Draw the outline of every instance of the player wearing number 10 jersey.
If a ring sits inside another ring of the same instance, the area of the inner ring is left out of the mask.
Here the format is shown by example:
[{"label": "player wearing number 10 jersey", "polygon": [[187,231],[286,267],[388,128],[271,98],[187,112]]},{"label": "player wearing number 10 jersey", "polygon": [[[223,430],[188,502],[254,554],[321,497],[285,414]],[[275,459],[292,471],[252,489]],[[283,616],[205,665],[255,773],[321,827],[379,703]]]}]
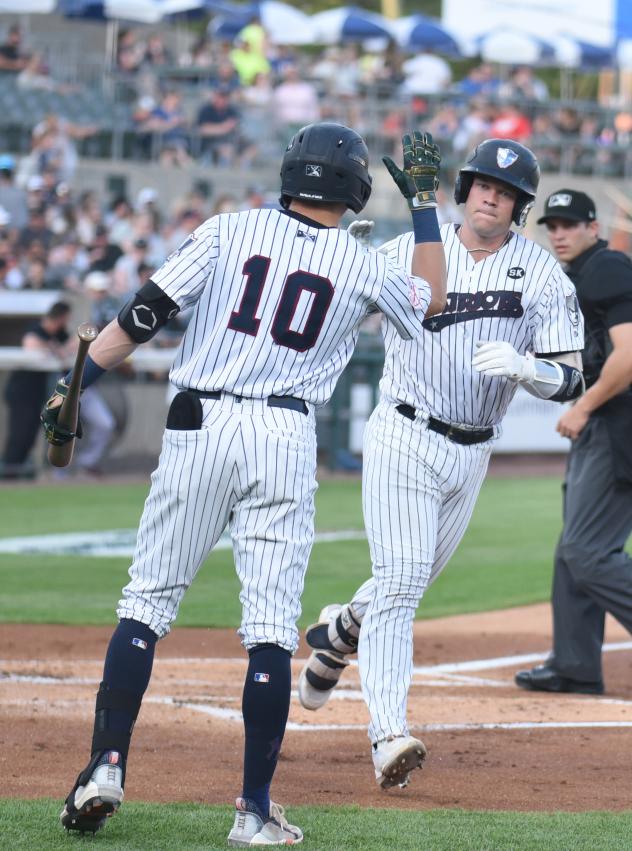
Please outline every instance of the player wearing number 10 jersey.
[{"label": "player wearing number 10 jersey", "polygon": [[[85,366],[84,385],[123,359],[182,309],[195,308],[169,377],[180,391],[170,406],[159,462],[140,524],[130,577],[117,610],[120,622],[111,639],[97,701],[91,758],[69,795],[60,820],[69,829],[96,831],[120,804],[131,732],[150,677],[155,643],[168,633],[184,594],[225,527],[229,526],[241,591],[242,616],[240,635],[250,657],[242,703],[245,731],[244,779],[229,840],[230,845],[293,844],[302,840],[301,831],[287,822],[282,809],[270,801],[269,790],[286,726],[290,697],[290,658],[298,643],[297,627],[304,576],[312,544],[316,463],[315,406],[327,401],[354,348],[360,323],[371,310],[384,312],[403,339],[421,335],[424,317],[440,311],[445,303],[445,263],[434,209],[422,209],[410,274],[336,227],[347,208],[359,213],[369,198],[371,187],[366,144],[353,130],[332,123],[304,127],[289,143],[281,167],[281,210],[258,210],[212,217],[193,233],[100,335]],[[429,138],[419,136],[416,167],[436,178],[438,151]]]}]

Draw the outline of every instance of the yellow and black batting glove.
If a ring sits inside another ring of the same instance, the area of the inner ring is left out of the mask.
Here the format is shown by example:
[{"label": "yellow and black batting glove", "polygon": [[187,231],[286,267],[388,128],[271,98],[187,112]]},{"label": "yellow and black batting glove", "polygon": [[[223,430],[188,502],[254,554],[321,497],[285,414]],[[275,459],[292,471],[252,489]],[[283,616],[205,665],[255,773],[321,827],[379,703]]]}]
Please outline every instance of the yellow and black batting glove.
[{"label": "yellow and black batting glove", "polygon": [[403,159],[403,169],[399,168],[390,157],[384,156],[382,160],[394,181],[405,198],[411,211],[427,208],[433,208],[437,206],[436,191],[439,185],[439,174],[441,159],[439,147],[433,141],[431,134],[414,131],[412,135],[407,134],[402,137]]}]

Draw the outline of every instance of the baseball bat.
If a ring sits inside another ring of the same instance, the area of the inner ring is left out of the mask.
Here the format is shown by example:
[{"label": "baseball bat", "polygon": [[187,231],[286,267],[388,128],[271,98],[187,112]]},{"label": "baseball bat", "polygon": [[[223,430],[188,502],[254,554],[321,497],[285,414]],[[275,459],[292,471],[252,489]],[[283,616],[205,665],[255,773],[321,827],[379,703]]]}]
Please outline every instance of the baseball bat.
[{"label": "baseball bat", "polygon": [[[79,339],[79,345],[73,370],[72,377],[67,394],[61,405],[57,421],[59,425],[74,433],[77,429],[81,383],[86,359],[90,345],[96,339],[98,332],[97,328],[89,323],[83,323],[78,327],[77,332]],[[48,449],[48,459],[51,465],[59,468],[69,466],[74,450],[75,438],[68,442],[61,446],[50,445]]]}]

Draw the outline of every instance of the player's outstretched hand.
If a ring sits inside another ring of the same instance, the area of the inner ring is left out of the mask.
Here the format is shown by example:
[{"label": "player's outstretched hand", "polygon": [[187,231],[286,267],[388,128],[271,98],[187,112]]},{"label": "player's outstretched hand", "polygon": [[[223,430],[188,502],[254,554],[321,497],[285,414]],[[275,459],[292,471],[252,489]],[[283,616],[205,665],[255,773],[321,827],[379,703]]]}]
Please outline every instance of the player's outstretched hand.
[{"label": "player's outstretched hand", "polygon": [[351,222],[346,231],[352,236],[364,247],[370,247],[370,239],[374,226],[374,221],[370,220],[356,220]]},{"label": "player's outstretched hand", "polygon": [[383,162],[400,191],[406,199],[411,210],[437,207],[436,193],[439,183],[438,177],[441,159],[439,147],[433,141],[431,134],[414,131],[412,135],[407,134],[402,137],[403,157],[403,169],[399,168],[389,156],[382,157]]},{"label": "player's outstretched hand", "polygon": [[493,342],[477,341],[476,345],[478,349],[472,360],[472,364],[479,373],[496,377],[504,377],[516,381],[533,381],[536,373],[534,359],[532,355],[528,353],[524,356],[520,355],[509,343],[503,341]]}]

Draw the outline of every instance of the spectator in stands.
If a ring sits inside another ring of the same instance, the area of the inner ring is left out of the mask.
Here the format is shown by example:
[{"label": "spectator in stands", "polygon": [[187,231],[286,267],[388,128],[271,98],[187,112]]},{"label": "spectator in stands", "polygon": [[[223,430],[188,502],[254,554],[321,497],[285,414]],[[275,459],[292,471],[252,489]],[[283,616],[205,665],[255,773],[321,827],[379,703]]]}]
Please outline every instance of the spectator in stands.
[{"label": "spectator in stands", "polygon": [[110,232],[110,238],[113,243],[123,246],[131,241],[133,237],[133,209],[128,199],[124,196],[118,196],[112,202],[109,213],[106,217],[105,222]]},{"label": "spectator in stands", "polygon": [[450,66],[446,61],[429,50],[407,59],[402,65],[404,80],[401,87],[401,93],[406,96],[441,94],[449,88],[452,77]]},{"label": "spectator in stands", "polygon": [[273,95],[273,90],[270,75],[266,74],[257,74],[252,83],[248,86],[243,88],[240,93],[240,101],[247,110],[248,118],[254,118],[255,121],[267,114],[269,110]]},{"label": "spectator in stands", "polygon": [[119,34],[117,44],[117,51],[116,64],[119,71],[133,74],[137,72],[143,60],[144,52],[144,48],[142,44],[138,42],[136,34],[133,30],[122,30]]},{"label": "spectator in stands", "polygon": [[152,201],[141,210],[136,212],[134,219],[134,239],[144,239],[147,243],[147,255],[146,262],[155,269],[163,263],[167,255],[166,244],[161,232],[161,218]]},{"label": "spectator in stands", "polygon": [[148,252],[148,241],[143,238],[136,238],[124,253],[117,261],[114,267],[110,289],[112,295],[124,301],[140,288],[139,266],[146,263]]},{"label": "spectator in stands", "polygon": [[71,122],[52,112],[33,129],[33,144],[37,146],[39,154],[38,161],[38,173],[51,169],[56,173],[57,180],[72,183],[78,162],[78,154],[75,141],[84,139],[94,135],[98,132],[98,127],[94,125],[82,125]]},{"label": "spectator in stands", "polygon": [[148,39],[145,48],[142,63],[151,69],[155,70],[175,65],[170,51],[167,48],[161,35],[157,34],[151,34]]},{"label": "spectator in stands", "polygon": [[238,34],[237,41],[250,45],[252,51],[266,57],[269,47],[269,43],[267,34],[258,15],[253,15],[248,23]]},{"label": "spectator in stands", "polygon": [[66,95],[78,91],[78,87],[70,84],[57,82],[51,75],[51,70],[40,53],[34,53],[29,58],[24,68],[18,73],[16,81],[16,85],[19,89],[26,90],[38,90],[42,91],[55,92]]},{"label": "spectator in stands", "polygon": [[464,154],[469,151],[474,149],[478,143],[491,136],[490,129],[494,114],[493,108],[484,100],[473,98],[469,104],[467,114],[462,118],[460,125],[453,138],[453,148],[456,153]]},{"label": "spectator in stands", "polygon": [[[28,460],[40,428],[39,413],[47,397],[49,388],[49,372],[23,369],[14,371],[9,375],[4,394],[8,413],[7,434],[0,474],[4,479],[31,478],[34,474],[34,467]],[[55,302],[43,317],[28,330],[22,340],[22,348],[29,352],[38,351],[45,357],[68,358],[76,347],[75,340],[70,340],[67,328],[71,311],[69,305],[64,302]]]},{"label": "spectator in stands", "polygon": [[622,110],[614,117],[614,127],[616,135],[616,141],[618,145],[629,145],[632,140],[632,113],[628,110]]},{"label": "spectator in stands", "polygon": [[213,72],[210,77],[209,83],[212,88],[222,88],[229,89],[233,94],[241,89],[241,84],[240,77],[238,73],[230,59],[227,57],[219,60],[216,65]]},{"label": "spectator in stands", "polygon": [[493,66],[489,63],[481,63],[470,70],[466,76],[455,85],[454,90],[465,95],[469,98],[481,96],[486,97],[492,97],[497,94],[500,84],[500,80],[494,73]]},{"label": "spectator in stands", "polygon": [[204,213],[197,209],[189,207],[186,207],[178,213],[172,229],[166,241],[166,249],[169,254],[179,248],[182,244],[207,217]]},{"label": "spectator in stands", "polygon": [[265,55],[256,51],[251,43],[247,41],[237,41],[237,46],[230,52],[230,59],[239,76],[240,82],[242,86],[250,85],[258,74],[266,74],[270,73],[270,65]]},{"label": "spectator in stands", "polygon": [[47,280],[53,288],[64,289],[78,292],[81,288],[80,279],[87,269],[89,264],[88,255],[75,234],[69,233],[63,241],[52,248],[48,259]]},{"label": "spectator in stands", "polygon": [[44,248],[46,252],[50,249],[54,236],[46,222],[46,209],[42,206],[34,207],[29,211],[28,223],[19,233],[17,244],[19,249],[27,252],[34,243],[40,243]]},{"label": "spectator in stands", "polygon": [[7,278],[9,267],[6,257],[0,256],[0,291],[4,289],[8,289],[9,287],[7,283]]},{"label": "spectator in stands", "polygon": [[570,138],[574,139],[578,137],[581,126],[581,119],[577,110],[571,107],[561,107],[553,116],[553,124],[560,135],[564,138]]},{"label": "spectator in stands", "polygon": [[97,226],[101,223],[102,213],[96,192],[93,190],[84,190],[79,197],[77,206],[76,223],[76,228],[77,234],[82,244],[89,247],[94,241]]},{"label": "spectator in stands", "polygon": [[114,267],[118,259],[122,256],[123,252],[120,247],[110,241],[108,228],[102,224],[97,224],[95,231],[94,239],[88,253],[89,263],[88,272],[98,271],[101,272],[110,272]]},{"label": "spectator in stands", "polygon": [[[77,446],[77,453],[72,472],[99,477],[103,475],[102,465],[116,428],[116,419],[101,391],[105,385],[100,385],[98,389],[93,386],[83,391],[81,403],[81,417],[84,434]],[[90,319],[100,331],[117,315],[120,309],[120,302],[110,294],[110,277],[107,273],[97,271],[87,274],[84,283],[85,291],[90,300]]]},{"label": "spectator in stands", "polygon": [[204,69],[212,67],[215,61],[212,47],[212,43],[206,35],[201,35],[191,46],[190,50],[180,56],[179,61],[180,66]]},{"label": "spectator in stands", "polygon": [[182,166],[190,163],[189,146],[188,119],[182,108],[181,95],[177,90],[165,92],[159,105],[151,111],[149,119],[144,125],[144,129],[160,135],[160,164]]},{"label": "spectator in stands", "polygon": [[34,259],[27,263],[23,289],[28,290],[34,290],[51,289],[55,287],[49,279],[47,279],[47,263],[39,259]]},{"label": "spectator in stands", "polygon": [[46,208],[46,201],[44,197],[44,177],[40,174],[34,174],[26,181],[27,205],[29,210],[36,208]]},{"label": "spectator in stands", "polygon": [[532,69],[528,66],[519,66],[512,70],[508,80],[498,88],[498,95],[501,99],[516,100],[546,101],[549,95],[547,86],[543,81],[536,77]]},{"label": "spectator in stands", "polygon": [[273,111],[278,127],[278,132],[285,138],[303,126],[320,120],[320,109],[317,91],[312,83],[302,80],[297,66],[288,66],[285,71],[283,81],[275,88],[273,96]]},{"label": "spectator in stands", "polygon": [[538,162],[542,171],[555,172],[560,170],[561,160],[561,150],[560,141],[561,137],[551,118],[550,114],[546,113],[540,113],[534,117],[532,127],[532,142],[537,145],[538,155]]},{"label": "spectator in stands", "polygon": [[4,154],[0,156],[0,205],[8,214],[11,228],[19,231],[27,225],[28,219],[28,213],[26,195],[25,191],[16,185],[14,180],[15,170],[15,161],[12,155]]},{"label": "spectator in stands", "polygon": [[449,104],[447,104],[439,107],[432,119],[429,121],[427,126],[433,137],[442,143],[442,152],[445,152],[445,148],[446,144],[450,143],[460,126],[460,122],[459,115],[456,108]]},{"label": "spectator in stands", "polygon": [[17,73],[23,70],[27,66],[29,56],[22,51],[22,33],[19,25],[13,24],[9,29],[6,42],[0,45],[0,73]]},{"label": "spectator in stands", "polygon": [[238,212],[240,209],[240,204],[238,199],[235,195],[226,193],[219,195],[216,199],[210,214],[211,217],[225,213],[229,213]]},{"label": "spectator in stands", "polygon": [[233,163],[237,154],[239,117],[239,112],[231,101],[231,94],[230,89],[222,88],[211,90],[209,100],[200,108],[197,118],[197,131],[201,139],[200,148],[200,157],[203,162],[227,166]]},{"label": "spectator in stands", "polygon": [[510,139],[524,143],[528,141],[532,132],[532,127],[529,118],[523,113],[518,105],[514,103],[508,103],[501,107],[499,113],[493,121],[490,128],[490,135],[494,138]]}]

